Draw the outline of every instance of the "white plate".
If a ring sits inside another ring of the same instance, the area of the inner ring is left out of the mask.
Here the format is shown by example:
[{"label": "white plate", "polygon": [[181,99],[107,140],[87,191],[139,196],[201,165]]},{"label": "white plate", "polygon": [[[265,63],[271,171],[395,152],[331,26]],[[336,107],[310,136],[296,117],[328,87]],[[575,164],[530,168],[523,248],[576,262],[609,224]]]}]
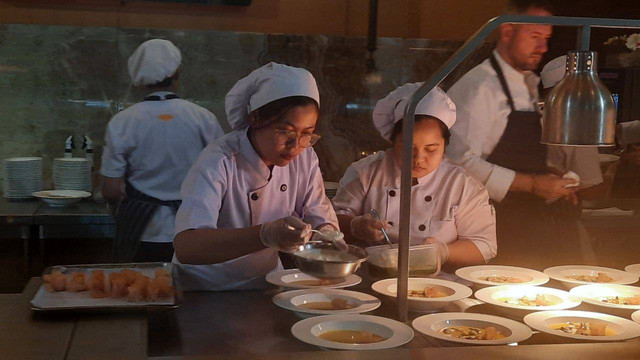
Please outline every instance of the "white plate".
[{"label": "white plate", "polygon": [[13,162],[22,162],[37,161],[41,161],[42,159],[42,157],[16,157],[12,158],[8,158],[3,160],[8,163]]},{"label": "white plate", "polygon": [[[469,297],[473,292],[469,287],[455,282],[446,280],[429,278],[408,278],[408,290],[422,290],[426,287],[431,286],[435,287],[449,295],[445,297],[433,298],[408,297],[408,307],[409,311],[428,312],[436,311],[445,307],[452,302]],[[372,289],[378,293],[386,296],[396,298],[397,294],[397,279],[393,278],[378,281],[373,284]]]},{"label": "white plate", "polygon": [[[444,313],[425,315],[418,317],[412,323],[413,328],[422,334],[443,340],[453,342],[477,345],[501,345],[521,342],[531,337],[532,333],[530,328],[516,321],[496,316],[472,313],[454,312],[450,313]],[[494,340],[476,340],[457,338],[451,337],[440,332],[444,328],[450,326],[469,326],[485,328],[491,325],[507,337]]]},{"label": "white plate", "polygon": [[640,276],[640,264],[634,264],[626,266],[624,270],[627,272],[632,274],[636,276]]},{"label": "white plate", "polygon": [[562,283],[566,288],[570,289],[576,286],[594,284],[594,282],[579,281],[567,278],[566,276],[575,275],[584,275],[597,276],[599,272],[605,273],[614,280],[612,282],[608,282],[605,284],[621,284],[625,285],[634,283],[638,281],[638,276],[631,274],[627,272],[611,268],[585,265],[568,265],[564,266],[558,266],[547,268],[544,271],[549,277]]},{"label": "white plate", "polygon": [[[533,313],[524,317],[525,323],[535,329],[550,334],[574,339],[594,341],[618,341],[630,339],[640,336],[640,325],[630,320],[615,316],[592,312],[563,310],[565,311],[546,311]],[[550,328],[551,325],[570,321],[579,322],[594,321],[592,320],[602,321],[607,323],[609,328],[616,332],[616,335],[608,336],[592,336],[568,334],[561,331]]]},{"label": "white plate", "polygon": [[79,201],[84,198],[91,196],[91,193],[85,191],[69,190],[48,190],[44,191],[33,192],[33,196],[42,199],[46,203],[53,207],[64,207]]},{"label": "white plate", "polygon": [[481,277],[500,276],[514,277],[524,281],[519,283],[508,283],[510,285],[541,285],[547,283],[549,280],[549,276],[541,272],[535,270],[519,267],[495,265],[480,265],[478,266],[471,266],[458,269],[455,273],[458,277],[476,284],[494,286],[508,284],[482,280],[478,279]]},{"label": "white plate", "polygon": [[[277,295],[272,298],[273,302],[282,308],[296,312],[300,316],[306,317],[317,315],[342,314],[355,314],[372,311],[378,308],[381,304],[380,300],[373,296],[364,293],[353,291],[333,289],[304,289],[284,292]],[[341,310],[320,310],[305,308],[298,305],[311,302],[330,302],[335,298],[341,298],[346,299],[348,303],[354,305],[354,308]]]},{"label": "white plate", "polygon": [[[369,315],[351,314],[349,315],[327,315],[314,317],[302,320],[293,325],[291,332],[298,339],[309,344],[327,348],[345,350],[374,350],[391,348],[400,346],[407,343],[413,338],[414,334],[413,330],[408,326],[400,322],[382,317]],[[338,330],[347,330],[366,331],[386,338],[386,340],[380,342],[367,344],[351,344],[335,342],[322,339],[318,335],[330,331],[335,331]]]},{"label": "white plate", "polygon": [[639,311],[635,311],[631,316],[632,320],[640,324],[640,309]]},{"label": "white plate", "polygon": [[570,294],[581,298],[584,302],[595,305],[609,308],[634,310],[640,310],[640,305],[625,305],[606,303],[601,300],[605,298],[618,296],[624,297],[640,296],[640,287],[636,287],[632,286],[615,284],[593,284],[589,285],[584,285],[572,288]]},{"label": "white plate", "polygon": [[289,269],[274,272],[267,274],[266,281],[274,285],[294,289],[306,289],[329,288],[345,288],[359,284],[362,280],[358,275],[352,274],[348,276],[340,283],[329,285],[304,285],[296,284],[293,282],[308,280],[319,280],[319,279],[303,273],[298,269]]},{"label": "white plate", "polygon": [[[474,295],[477,299],[487,303],[501,307],[526,311],[557,310],[561,310],[573,308],[581,304],[580,299],[571,296],[568,292],[552,288],[536,286],[523,286],[503,285],[501,286],[489,287],[478,290]],[[531,299],[535,299],[536,295],[543,295],[550,300],[558,303],[550,306],[524,306],[505,303],[499,299],[508,298],[521,298],[525,296]]]}]

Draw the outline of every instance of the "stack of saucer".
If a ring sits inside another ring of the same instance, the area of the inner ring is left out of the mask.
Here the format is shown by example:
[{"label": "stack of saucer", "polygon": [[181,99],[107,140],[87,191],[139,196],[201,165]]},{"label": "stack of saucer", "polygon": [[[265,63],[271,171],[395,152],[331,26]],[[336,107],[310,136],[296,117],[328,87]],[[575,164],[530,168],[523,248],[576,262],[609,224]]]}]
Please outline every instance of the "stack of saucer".
[{"label": "stack of saucer", "polygon": [[42,157],[17,157],[13,158],[4,159],[3,163],[4,167],[4,184],[3,189],[4,197],[10,199],[19,199],[32,197],[32,193],[38,191],[42,190]]},{"label": "stack of saucer", "polygon": [[54,161],[53,172],[54,186],[56,190],[72,190],[91,191],[91,175],[88,161],[84,158],[56,158]]}]

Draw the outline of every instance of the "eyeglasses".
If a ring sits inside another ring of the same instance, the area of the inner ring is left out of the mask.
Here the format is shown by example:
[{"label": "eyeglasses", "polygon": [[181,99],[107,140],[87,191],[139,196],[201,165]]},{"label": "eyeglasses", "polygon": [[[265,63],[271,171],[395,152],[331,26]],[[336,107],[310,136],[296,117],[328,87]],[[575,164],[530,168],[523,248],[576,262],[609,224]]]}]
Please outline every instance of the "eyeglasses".
[{"label": "eyeglasses", "polygon": [[295,147],[296,145],[301,147],[306,148],[313,146],[322,136],[318,134],[299,134],[294,131],[279,129],[274,129],[276,136],[275,135],[276,141],[279,145],[285,145],[289,147]]}]

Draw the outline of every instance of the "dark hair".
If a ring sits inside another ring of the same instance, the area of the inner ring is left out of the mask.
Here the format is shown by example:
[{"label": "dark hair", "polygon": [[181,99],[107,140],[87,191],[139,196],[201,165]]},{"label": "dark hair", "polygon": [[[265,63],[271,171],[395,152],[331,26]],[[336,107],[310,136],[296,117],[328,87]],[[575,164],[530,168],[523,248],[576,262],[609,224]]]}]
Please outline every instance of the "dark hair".
[{"label": "dark hair", "polygon": [[251,112],[249,116],[250,126],[254,130],[262,128],[279,121],[291,110],[295,107],[313,105],[319,112],[319,104],[313,99],[306,96],[291,96],[272,101]]},{"label": "dark hair", "polygon": [[526,12],[531,8],[543,9],[549,12],[549,13],[553,13],[553,6],[550,0],[509,0],[507,5],[505,9],[505,14],[522,14]]},{"label": "dark hair", "polygon": [[[449,128],[439,119],[435,117],[426,115],[415,115],[415,123],[428,120],[434,120],[439,126],[444,140],[445,148],[449,143],[451,135]],[[396,122],[392,130],[391,137],[391,142],[395,143],[397,136],[402,136],[402,132],[403,126],[402,127],[403,120]]]}]

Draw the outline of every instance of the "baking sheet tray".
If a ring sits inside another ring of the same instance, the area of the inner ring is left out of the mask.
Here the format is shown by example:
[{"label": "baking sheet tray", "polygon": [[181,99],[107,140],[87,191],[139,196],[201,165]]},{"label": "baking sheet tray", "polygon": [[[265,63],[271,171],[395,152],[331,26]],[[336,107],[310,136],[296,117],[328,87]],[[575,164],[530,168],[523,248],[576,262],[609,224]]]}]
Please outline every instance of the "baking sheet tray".
[{"label": "baking sheet tray", "polygon": [[95,270],[103,270],[107,277],[111,273],[127,269],[138,271],[147,276],[153,278],[156,269],[165,269],[171,276],[172,284],[175,290],[172,297],[165,299],[160,299],[154,302],[148,301],[130,302],[125,299],[103,298],[92,298],[89,291],[77,292],[48,292],[42,284],[31,301],[32,310],[36,312],[61,311],[113,311],[118,312],[135,310],[166,310],[178,307],[182,303],[183,298],[176,269],[171,263],[157,262],[159,263],[133,263],[76,265],[54,266],[45,269],[42,275],[49,274],[54,270],[58,270],[64,274],[81,271],[88,272]]}]

